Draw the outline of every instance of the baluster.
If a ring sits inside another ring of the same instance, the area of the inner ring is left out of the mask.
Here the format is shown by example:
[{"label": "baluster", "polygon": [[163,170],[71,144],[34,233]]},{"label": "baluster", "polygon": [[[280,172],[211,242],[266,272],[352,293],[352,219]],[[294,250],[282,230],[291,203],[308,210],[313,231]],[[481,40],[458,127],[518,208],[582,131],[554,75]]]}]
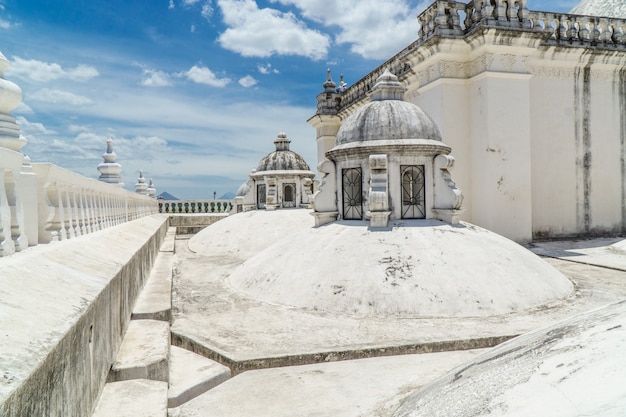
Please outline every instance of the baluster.
[{"label": "baluster", "polygon": [[5,170],[0,168],[0,256],[7,256],[15,253],[15,244],[12,238],[11,229],[11,211],[6,190]]},{"label": "baluster", "polygon": [[476,24],[480,23],[483,17],[482,11],[483,7],[484,0],[475,0],[474,2],[474,6],[472,9],[472,24]]},{"label": "baluster", "polygon": [[568,19],[568,27],[569,25],[568,34],[568,39],[573,42],[579,41],[579,28],[576,21],[573,19]]},{"label": "baluster", "polygon": [[462,34],[462,29],[460,23],[459,9],[456,2],[451,2],[449,12],[449,19],[448,23],[451,29],[457,34]]},{"label": "baluster", "polygon": [[73,207],[73,214],[74,212],[73,221],[73,225],[75,236],[81,236],[81,219],[80,208],[77,202],[77,192],[75,187],[72,187],[71,200]]},{"label": "baluster", "polygon": [[601,32],[600,41],[603,42],[611,42],[612,38],[611,29],[608,19],[604,18],[600,20],[601,26],[602,27]]},{"label": "baluster", "polygon": [[600,40],[601,36],[601,32],[598,18],[594,18],[593,21],[592,40],[592,41],[597,42]]},{"label": "baluster", "polygon": [[589,20],[587,17],[582,17],[580,21],[579,22],[580,27],[579,34],[579,39],[584,42],[588,42],[590,41]]},{"label": "baluster", "polygon": [[495,0],[496,5],[495,10],[495,16],[498,22],[499,23],[508,21],[507,20],[507,4],[506,0]]},{"label": "baluster", "polygon": [[565,40],[569,39],[568,38],[567,29],[567,24],[568,20],[567,17],[561,16],[559,20],[558,33],[558,39]]}]

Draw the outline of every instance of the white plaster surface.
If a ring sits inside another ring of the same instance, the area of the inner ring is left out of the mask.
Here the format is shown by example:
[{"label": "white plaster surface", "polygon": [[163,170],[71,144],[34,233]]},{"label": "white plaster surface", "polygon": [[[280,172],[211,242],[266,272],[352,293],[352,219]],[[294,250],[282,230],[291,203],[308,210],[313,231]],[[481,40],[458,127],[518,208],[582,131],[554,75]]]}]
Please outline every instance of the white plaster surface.
[{"label": "white plaster surface", "polygon": [[[307,210],[284,210],[279,213],[260,211],[237,214],[211,226],[188,241],[177,241],[180,275],[175,277],[173,298],[174,308],[172,331],[175,336],[187,339],[197,346],[236,361],[275,360],[303,355],[312,355],[311,360],[337,357],[337,352],[388,349],[392,347],[453,341],[459,345],[473,339],[516,335],[586,310],[626,298],[626,288],[623,284],[623,274],[618,271],[594,268],[581,264],[568,264],[567,275],[576,281],[576,288],[569,298],[532,309],[522,309],[516,313],[479,317],[446,318],[442,317],[418,318],[388,317],[384,318],[300,308],[257,300],[235,290],[225,282],[229,275],[247,260],[287,235],[295,235],[312,224],[313,218],[307,214]],[[309,255],[315,258],[320,268],[327,268],[328,257],[319,256],[310,248],[302,246]],[[301,279],[309,270],[304,268],[293,279]],[[459,263],[455,268],[471,270],[471,265]],[[278,265],[276,258],[267,257],[269,265]],[[492,252],[487,261],[497,258],[499,252]],[[552,264],[561,267],[565,261],[553,260]],[[355,269],[353,275],[358,278],[359,269]],[[280,250],[273,253],[279,258]]]},{"label": "white plaster surface", "polygon": [[462,362],[478,355],[482,350],[410,355],[375,358],[253,371],[249,371],[239,375],[183,405],[169,411],[169,417],[278,417],[305,416],[328,417],[389,416],[408,393],[429,382],[447,370]]},{"label": "white plaster surface", "polygon": [[[561,273],[524,248],[509,240],[481,228],[465,223],[453,226],[437,220],[391,221],[388,230],[370,230],[366,222],[343,221],[303,230],[299,233],[285,230],[284,239],[251,257],[231,273],[227,281],[233,288],[252,298],[270,303],[341,314],[382,317],[468,317],[504,314],[535,307],[570,296],[574,286]],[[254,228],[256,223],[247,222],[241,227]],[[294,211],[290,215],[304,215]]]},{"label": "white plaster surface", "polygon": [[568,319],[560,323],[519,337],[496,347],[482,355],[450,371],[444,376],[416,393],[403,404],[394,417],[427,416],[437,417],[522,416],[565,417],[590,416],[614,417],[623,416],[626,409],[626,300],[612,305]]},{"label": "white plaster surface", "polygon": [[180,405],[222,383],[230,378],[231,373],[229,368],[216,362],[184,349],[179,348],[175,346],[171,346],[170,351],[170,360],[169,364],[170,370],[168,397],[168,407],[172,408]]},{"label": "white plaster surface", "polygon": [[[169,321],[171,317],[171,303],[172,277],[174,261],[174,256],[172,252],[160,251],[156,259],[147,282],[138,298],[133,310],[132,319],[145,319]],[[173,236],[166,236],[166,239],[170,238],[173,244]]]},{"label": "white plaster surface", "polygon": [[599,238],[595,239],[590,239],[571,241],[558,241],[536,242],[529,248],[535,253],[542,256],[546,256],[563,259],[568,261],[608,267],[626,271],[626,239],[622,238]]},{"label": "white plaster surface", "polygon": [[167,417],[167,382],[139,379],[137,380],[115,382],[106,384],[92,417]]},{"label": "white plaster surface", "polygon": [[110,382],[137,379],[148,379],[168,382],[169,377],[168,362],[170,342],[169,333],[169,322],[150,320],[132,320],[129,324],[121,345],[111,369],[108,379]]},{"label": "white plaster surface", "polygon": [[[6,406],[9,414],[17,407],[26,414],[29,406],[33,415],[80,414],[84,407],[88,407],[101,388],[122,336],[134,297],[145,278],[141,276],[142,263],[156,255],[147,250],[141,251],[142,245],[146,245],[168,218],[157,215],[148,217],[77,238],[49,245],[40,245],[0,260],[0,415]],[[115,292],[116,299],[111,301],[109,292]],[[142,260],[133,259],[135,255],[144,256]],[[41,379],[41,374],[47,375],[48,381]],[[29,376],[29,384],[23,384]],[[122,270],[133,277],[122,274]]]}]

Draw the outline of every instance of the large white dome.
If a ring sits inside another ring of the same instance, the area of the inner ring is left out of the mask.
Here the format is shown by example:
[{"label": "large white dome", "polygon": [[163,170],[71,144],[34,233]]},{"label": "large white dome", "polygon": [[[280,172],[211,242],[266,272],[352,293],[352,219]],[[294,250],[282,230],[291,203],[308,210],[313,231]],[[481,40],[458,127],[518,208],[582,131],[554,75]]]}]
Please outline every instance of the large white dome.
[{"label": "large white dome", "polygon": [[619,18],[626,18],[626,0],[583,0],[571,10],[570,13],[575,14],[582,15],[601,16]]},{"label": "large white dome", "polygon": [[[285,211],[279,216],[265,215],[261,212],[246,216],[237,215],[218,222],[214,227],[231,229],[231,235],[241,234],[244,241],[249,234],[260,236],[274,236],[273,243],[246,260],[226,279],[232,288],[256,300],[314,311],[371,317],[468,317],[500,315],[546,305],[571,295],[574,285],[551,266],[524,248],[501,236],[469,224],[453,226],[436,220],[419,220],[396,222],[389,230],[371,231],[364,222],[337,222],[316,228],[303,226],[309,216],[308,210]],[[208,228],[191,239],[189,247],[204,250],[203,238],[212,236],[212,228]],[[243,242],[240,250],[244,251],[247,243]]]}]

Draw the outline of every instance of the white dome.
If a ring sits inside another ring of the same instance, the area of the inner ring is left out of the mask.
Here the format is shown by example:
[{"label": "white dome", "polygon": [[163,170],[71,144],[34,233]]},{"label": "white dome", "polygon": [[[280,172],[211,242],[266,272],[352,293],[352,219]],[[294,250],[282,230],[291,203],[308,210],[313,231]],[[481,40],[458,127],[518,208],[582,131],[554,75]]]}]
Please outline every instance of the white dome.
[{"label": "white dome", "polygon": [[564,321],[559,324],[515,338],[494,348],[470,362],[463,364],[407,398],[395,413],[393,417],[444,416],[469,417],[488,416],[492,417],[507,416],[578,417],[589,416],[622,417],[626,408],[626,302],[620,302]]},{"label": "white dome", "polygon": [[527,250],[503,237],[469,224],[453,226],[434,220],[418,220],[397,222],[387,231],[371,231],[365,222],[336,222],[318,228],[295,226],[305,221],[313,223],[308,210],[292,210],[276,215],[263,211],[250,215],[229,217],[193,237],[188,244],[194,252],[207,253],[214,249],[208,242],[217,228],[226,228],[236,237],[241,230],[241,241],[236,246],[245,253],[247,235],[265,236],[273,242],[234,270],[227,280],[231,287],[251,298],[270,303],[335,314],[375,317],[468,317],[500,315],[540,306],[569,296],[573,290],[571,282],[551,266]]},{"label": "white dome", "polygon": [[280,133],[274,142],[276,146],[276,150],[263,157],[256,168],[256,172],[275,171],[310,171],[310,168],[302,156],[295,152],[289,150],[289,145],[290,141],[285,133]]},{"label": "white dome", "polygon": [[626,18],[626,0],[583,0],[569,12],[573,14],[584,15],[599,16],[619,18]]},{"label": "white dome", "polygon": [[371,102],[359,108],[343,122],[336,136],[336,145],[340,145],[357,142],[405,139],[427,139],[441,141],[441,134],[433,120],[420,109],[417,105],[403,101],[404,88],[398,80],[396,76],[387,71],[376,80],[378,81],[372,90]]}]

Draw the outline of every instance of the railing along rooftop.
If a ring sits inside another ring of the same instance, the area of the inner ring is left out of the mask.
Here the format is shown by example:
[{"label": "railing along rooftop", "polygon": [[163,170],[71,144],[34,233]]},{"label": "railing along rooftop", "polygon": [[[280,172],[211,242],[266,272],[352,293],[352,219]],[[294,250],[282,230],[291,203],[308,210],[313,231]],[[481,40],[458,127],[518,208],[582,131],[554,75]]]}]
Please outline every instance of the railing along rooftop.
[{"label": "railing along rooftop", "polygon": [[404,58],[433,38],[456,38],[466,36],[481,28],[498,28],[543,34],[543,44],[548,46],[581,47],[616,50],[626,50],[626,19],[578,15],[563,13],[532,11],[526,8],[527,0],[495,0],[495,5],[490,1],[478,0],[467,3],[458,1],[439,0],[434,2],[418,16],[419,28],[417,40],[345,90],[341,95],[339,110],[343,110],[365,99],[378,78],[387,68],[401,79],[411,70]]}]

